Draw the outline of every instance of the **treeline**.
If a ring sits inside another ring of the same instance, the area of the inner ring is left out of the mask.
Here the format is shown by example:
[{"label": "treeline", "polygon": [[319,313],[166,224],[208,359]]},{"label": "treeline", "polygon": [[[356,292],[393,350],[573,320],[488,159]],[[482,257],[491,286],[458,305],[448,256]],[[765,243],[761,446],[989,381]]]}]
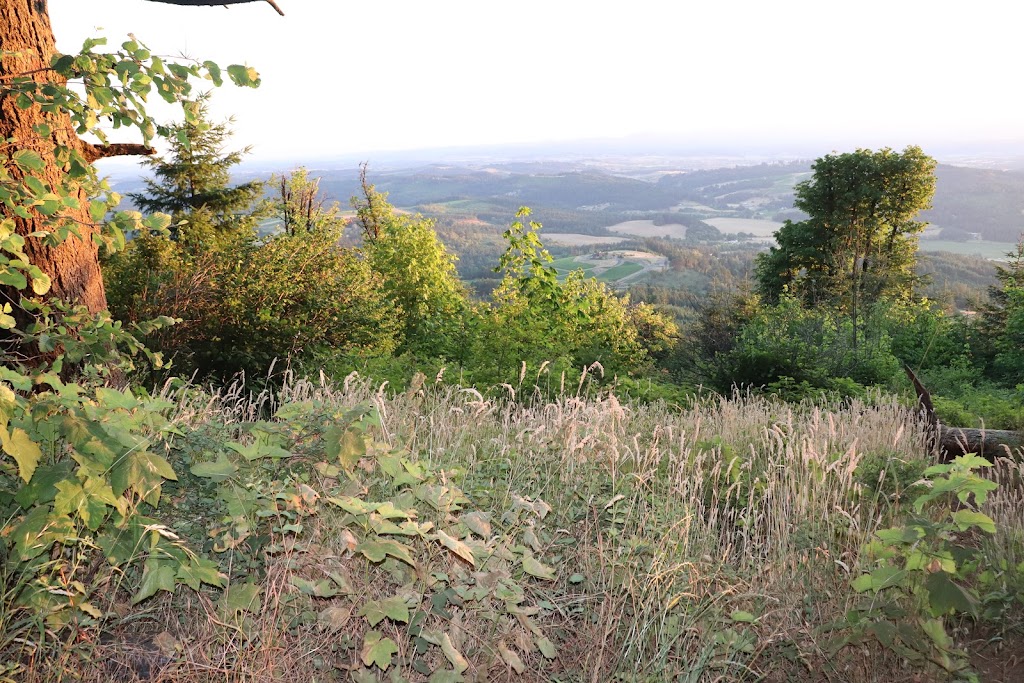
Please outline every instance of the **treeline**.
[{"label": "treeline", "polygon": [[[489,265],[497,281],[488,300],[473,300],[456,272],[454,255],[441,243],[432,220],[396,211],[364,175],[352,205],[357,216],[350,226],[337,204],[325,201],[317,181],[302,170],[261,183],[230,186],[228,171],[242,154],[222,152],[229,130],[223,125],[210,125],[203,105],[193,120],[172,129],[170,155],[150,161],[155,176],[134,199],[138,205],[170,214],[171,230],[138,233],[125,250],[107,259],[104,270],[111,312],[126,323],[178,319],[149,332],[143,341],[172,362],[175,373],[223,381],[243,372],[250,378],[264,375],[276,360],[306,373],[323,370],[337,378],[357,369],[401,386],[419,369],[448,367],[465,382],[485,386],[522,383],[528,373],[534,382],[561,386],[562,373],[577,374],[582,367],[596,367],[610,377],[649,373],[665,356],[679,334],[674,324],[647,304],[630,302],[596,281],[575,274],[561,281],[524,208],[502,236],[503,250]],[[280,229],[262,236],[256,227],[273,220]],[[344,239],[346,229],[358,231],[358,239]]]}]

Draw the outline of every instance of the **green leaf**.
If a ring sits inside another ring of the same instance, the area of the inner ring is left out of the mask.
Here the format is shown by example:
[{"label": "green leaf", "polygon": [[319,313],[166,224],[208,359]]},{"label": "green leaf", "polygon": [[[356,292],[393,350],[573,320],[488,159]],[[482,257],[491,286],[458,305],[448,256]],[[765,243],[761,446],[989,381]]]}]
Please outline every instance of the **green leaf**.
[{"label": "green leaf", "polygon": [[220,606],[223,614],[234,615],[244,611],[257,613],[261,610],[262,604],[260,595],[263,589],[257,584],[253,583],[245,583],[241,584],[229,584],[220,600]]},{"label": "green leaf", "polygon": [[20,149],[12,154],[11,160],[24,172],[41,171],[45,169],[45,163],[41,157],[37,152],[26,149]]},{"label": "green leaf", "polygon": [[392,656],[399,651],[397,644],[389,638],[384,638],[380,631],[369,631],[365,636],[360,658],[366,666],[376,666],[382,670],[387,670],[392,661]]},{"label": "green leaf", "polygon": [[226,576],[220,572],[217,564],[211,560],[197,557],[186,563],[180,564],[176,576],[178,581],[187,585],[194,590],[199,591],[202,583],[216,587],[224,586]]},{"label": "green leaf", "polygon": [[391,539],[380,539],[376,540],[366,539],[359,543],[356,547],[356,551],[360,552],[372,562],[380,562],[384,560],[386,556],[390,556],[400,560],[414,567],[416,566],[411,554],[411,548]]},{"label": "green leaf", "polygon": [[925,582],[925,586],[929,594],[929,600],[934,616],[940,616],[955,611],[973,615],[976,610],[976,600],[960,585],[952,581],[947,573],[941,571],[929,574]]},{"label": "green leaf", "polygon": [[353,429],[336,425],[329,428],[324,434],[327,454],[330,458],[337,459],[339,463],[347,472],[351,473],[361,457],[366,454],[366,447],[364,437]]},{"label": "green leaf", "polygon": [[405,510],[397,508],[392,501],[387,501],[376,506],[375,512],[386,519],[414,519],[417,515],[415,510]]},{"label": "green leaf", "polygon": [[14,540],[14,549],[22,561],[27,561],[40,555],[49,550],[53,543],[75,534],[74,526],[70,519],[65,516],[59,516],[53,513],[49,506],[41,505],[32,509],[10,534],[10,538]]},{"label": "green leaf", "polygon": [[741,610],[737,610],[732,613],[730,617],[734,622],[749,623],[756,621],[756,617],[752,613]]},{"label": "green leaf", "polygon": [[222,86],[223,81],[219,65],[211,61],[204,61],[203,66],[206,69],[210,79],[216,87]]},{"label": "green leaf", "polygon": [[69,460],[63,460],[55,464],[39,466],[35,471],[30,482],[19,490],[15,497],[16,502],[24,508],[29,508],[30,506],[53,501],[57,491],[56,484],[72,476],[74,462]]},{"label": "green leaf", "polygon": [[15,428],[9,433],[4,429],[0,428],[0,440],[2,444],[3,451],[13,458],[17,463],[20,477],[27,483],[30,481],[37,467],[42,454],[40,447],[30,438],[27,432],[20,428]]},{"label": "green leaf", "polygon": [[386,599],[366,602],[358,612],[358,616],[364,616],[371,627],[375,626],[386,617],[398,622],[409,623],[410,613],[405,598],[396,595]]},{"label": "green leaf", "polygon": [[432,673],[428,680],[428,683],[463,683],[465,680],[463,676],[457,671],[444,669],[438,669]]},{"label": "green leaf", "polygon": [[104,406],[113,409],[119,409],[130,411],[135,409],[140,406],[140,401],[131,394],[130,390],[119,391],[115,389],[101,387],[96,390],[96,396],[99,403]]},{"label": "green leaf", "polygon": [[368,503],[359,498],[348,496],[341,496],[339,497],[332,497],[326,498],[329,502],[356,516],[368,514],[376,510],[376,506]]},{"label": "green leaf", "polygon": [[162,457],[147,451],[136,451],[125,454],[111,472],[111,480],[115,493],[119,495],[130,489],[134,491],[147,502],[155,506],[159,503],[162,483],[165,479],[177,480],[175,473],[168,462]]},{"label": "green leaf", "polygon": [[896,628],[891,622],[880,620],[872,623],[866,628],[867,632],[873,634],[884,647],[892,648],[896,637]]},{"label": "green leaf", "polygon": [[238,467],[227,459],[223,453],[220,453],[216,461],[212,462],[196,463],[189,470],[194,476],[208,478],[216,482],[220,482],[228,479],[234,475],[237,471]]},{"label": "green leaf", "polygon": [[973,527],[976,527],[987,533],[995,534],[996,530],[995,522],[988,516],[982,513],[966,509],[957,510],[953,515],[954,522],[960,531],[965,531]]},{"label": "green leaf", "polygon": [[138,591],[132,598],[132,604],[137,604],[161,590],[174,593],[176,572],[172,566],[151,559],[146,562],[141,584]]},{"label": "green leaf", "polygon": [[535,559],[531,553],[527,550],[522,559],[522,564],[525,572],[537,578],[545,580],[555,580],[555,574],[554,570]]},{"label": "green leaf", "polygon": [[851,582],[851,586],[856,592],[861,593],[868,591],[872,588],[872,578],[870,574],[862,574]]},{"label": "green leaf", "polygon": [[234,64],[227,67],[228,74],[233,83],[238,86],[243,87],[247,86],[252,87],[257,87],[260,83],[260,79],[257,71],[251,67]]},{"label": "green leaf", "polygon": [[291,584],[307,595],[324,598],[329,598],[337,595],[340,591],[331,581],[324,579],[315,582],[307,580],[297,576],[290,577]]},{"label": "green leaf", "polygon": [[40,273],[32,276],[32,289],[34,293],[41,296],[45,294],[50,290],[51,284],[51,280],[49,276],[44,273]]}]

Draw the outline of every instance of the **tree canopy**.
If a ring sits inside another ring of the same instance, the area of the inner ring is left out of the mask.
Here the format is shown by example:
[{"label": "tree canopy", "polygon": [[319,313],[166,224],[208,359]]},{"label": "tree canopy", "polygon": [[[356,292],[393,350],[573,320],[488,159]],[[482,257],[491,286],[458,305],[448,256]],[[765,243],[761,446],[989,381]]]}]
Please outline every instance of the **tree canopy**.
[{"label": "tree canopy", "polygon": [[787,291],[810,305],[826,304],[855,313],[859,307],[885,298],[908,298],[913,288],[917,237],[925,225],[915,219],[917,213],[929,207],[935,184],[935,161],[914,145],[899,153],[887,148],[877,151],[861,149],[851,153],[825,155],[812,165],[813,177],[797,186],[795,206],[810,216],[803,222],[786,221],[776,234],[778,245],[758,259],[757,276],[760,291],[768,301],[777,301],[782,293]]}]

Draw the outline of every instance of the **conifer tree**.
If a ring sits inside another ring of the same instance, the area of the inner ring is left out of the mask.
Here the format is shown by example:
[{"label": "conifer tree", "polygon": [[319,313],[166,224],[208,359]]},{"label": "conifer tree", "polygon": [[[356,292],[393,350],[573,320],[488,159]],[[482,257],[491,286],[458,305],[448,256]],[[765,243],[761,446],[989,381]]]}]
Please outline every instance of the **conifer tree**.
[{"label": "conifer tree", "polygon": [[249,147],[234,151],[226,151],[226,142],[232,133],[230,126],[232,119],[214,125],[209,119],[209,94],[196,99],[195,119],[171,126],[170,148],[169,155],[147,159],[142,163],[153,170],[155,177],[145,179],[146,192],[129,194],[131,200],[145,212],[161,212],[172,216],[172,236],[196,247],[200,243],[210,246],[230,238],[251,237],[259,220],[266,216],[266,210],[257,204],[263,190],[263,182],[255,181],[231,186],[230,172],[250,151]]}]

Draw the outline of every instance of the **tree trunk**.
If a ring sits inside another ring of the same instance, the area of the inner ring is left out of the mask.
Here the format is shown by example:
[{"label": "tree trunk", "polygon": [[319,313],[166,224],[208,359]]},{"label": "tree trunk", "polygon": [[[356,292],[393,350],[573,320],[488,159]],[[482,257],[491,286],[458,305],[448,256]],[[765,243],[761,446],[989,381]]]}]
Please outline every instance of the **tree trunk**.
[{"label": "tree trunk", "polygon": [[993,461],[998,457],[1007,457],[1020,460],[1024,454],[1024,434],[1011,430],[987,430],[946,426],[940,423],[935,413],[930,393],[923,385],[909,366],[904,365],[905,372],[915,388],[921,413],[929,428],[929,451],[937,451],[942,462],[948,462],[958,456],[974,453]]},{"label": "tree trunk", "polygon": [[[64,209],[64,219],[77,225],[81,238],[71,236],[58,246],[46,246],[40,238],[28,237],[42,227],[42,220],[18,218],[5,207],[0,207],[0,217],[14,219],[17,234],[26,237],[25,252],[31,262],[51,278],[50,295],[66,301],[85,305],[93,313],[107,307],[98,258],[98,247],[93,238],[99,227],[90,219],[88,195],[80,188],[70,188],[79,202],[79,209]],[[26,75],[41,83],[54,80],[55,75],[48,69],[56,49],[45,0],[4,0],[0,5],[0,47],[5,53],[0,59],[0,88],[14,77]],[[18,149],[31,149],[40,154],[47,166],[33,175],[55,189],[65,179],[54,156],[54,147],[61,145],[79,152],[86,158],[96,158],[97,153],[78,138],[66,113],[44,114],[37,105],[21,110],[10,93],[2,93],[0,97],[0,140],[14,139],[4,147],[5,157]],[[11,301],[15,306],[15,315],[20,327],[28,321],[28,316],[16,307],[22,293],[8,287],[0,289],[0,300]],[[48,139],[38,136],[33,127],[42,123],[48,124],[53,132]],[[8,170],[16,182],[22,180],[22,174],[17,167],[8,164]]]},{"label": "tree trunk", "polygon": [[937,444],[941,459],[945,462],[963,454],[976,453],[992,461],[999,457],[1020,459],[1024,448],[1024,437],[1019,432],[1008,430],[989,430],[958,428],[939,425]]}]

